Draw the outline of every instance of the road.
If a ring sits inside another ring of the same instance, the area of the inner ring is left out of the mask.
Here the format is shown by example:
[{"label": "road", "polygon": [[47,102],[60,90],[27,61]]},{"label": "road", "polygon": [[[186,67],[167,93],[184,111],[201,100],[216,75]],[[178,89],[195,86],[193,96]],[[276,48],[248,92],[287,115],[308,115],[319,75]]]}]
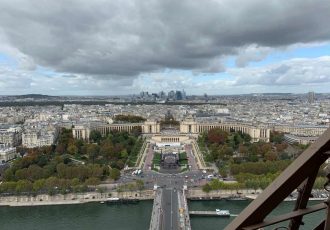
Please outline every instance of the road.
[{"label": "road", "polygon": [[129,173],[123,174],[119,180],[116,182],[120,184],[123,183],[129,183],[134,182],[139,179],[144,181],[145,188],[152,189],[154,185],[156,185],[164,187],[168,187],[170,184],[177,188],[181,187],[185,184],[189,187],[194,187],[201,186],[207,182],[206,178],[207,174],[199,170],[195,170],[191,171],[187,171],[183,173],[177,174],[168,174],[160,173],[152,171],[144,171],[141,175],[137,176],[133,176]]},{"label": "road", "polygon": [[165,188],[167,189],[163,189],[162,205],[163,215],[163,224],[162,229],[165,230],[177,230],[179,226],[179,220],[178,222],[179,216],[179,212],[178,201],[177,190],[173,188]]}]

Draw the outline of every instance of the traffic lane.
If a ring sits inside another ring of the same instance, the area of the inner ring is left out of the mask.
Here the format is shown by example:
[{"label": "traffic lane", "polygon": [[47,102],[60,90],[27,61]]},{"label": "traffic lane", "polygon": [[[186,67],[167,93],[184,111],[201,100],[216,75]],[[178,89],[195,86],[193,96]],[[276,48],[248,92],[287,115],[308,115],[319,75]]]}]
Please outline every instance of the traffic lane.
[{"label": "traffic lane", "polygon": [[179,212],[178,201],[177,190],[175,189],[163,189],[163,198],[162,202],[163,206],[163,224],[164,230],[175,230],[179,229],[178,226],[178,220]]}]

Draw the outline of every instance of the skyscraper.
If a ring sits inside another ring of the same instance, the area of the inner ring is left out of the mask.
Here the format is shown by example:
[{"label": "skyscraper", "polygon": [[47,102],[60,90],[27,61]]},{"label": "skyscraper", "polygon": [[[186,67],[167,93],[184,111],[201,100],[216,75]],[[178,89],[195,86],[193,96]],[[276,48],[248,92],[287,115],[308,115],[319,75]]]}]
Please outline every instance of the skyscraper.
[{"label": "skyscraper", "polygon": [[308,92],[308,102],[310,103],[314,103],[315,99],[315,94],[312,90],[311,92]]}]

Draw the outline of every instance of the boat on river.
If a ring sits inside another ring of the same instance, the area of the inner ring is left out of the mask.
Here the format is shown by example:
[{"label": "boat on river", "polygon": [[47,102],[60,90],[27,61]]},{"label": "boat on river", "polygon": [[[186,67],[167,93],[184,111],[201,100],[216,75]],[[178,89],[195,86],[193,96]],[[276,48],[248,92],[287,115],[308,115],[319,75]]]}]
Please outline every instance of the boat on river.
[{"label": "boat on river", "polygon": [[121,199],[117,197],[110,197],[112,198],[107,198],[106,202],[105,200],[106,204],[136,204],[140,201],[137,199]]}]

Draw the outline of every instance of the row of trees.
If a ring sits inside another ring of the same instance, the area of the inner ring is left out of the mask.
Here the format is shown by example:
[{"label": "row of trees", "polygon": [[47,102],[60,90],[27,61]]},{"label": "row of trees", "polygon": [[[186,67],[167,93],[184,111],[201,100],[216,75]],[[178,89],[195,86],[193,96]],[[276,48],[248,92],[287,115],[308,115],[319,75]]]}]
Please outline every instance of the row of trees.
[{"label": "row of trees", "polygon": [[114,121],[116,122],[133,123],[138,123],[146,121],[146,119],[140,116],[132,115],[117,115],[114,117]]},{"label": "row of trees", "polygon": [[133,183],[129,183],[121,185],[117,188],[118,193],[119,192],[132,191],[137,191],[135,190],[142,191],[144,189],[145,185],[144,186],[144,181],[139,179],[138,179]]},{"label": "row of trees", "polygon": [[278,161],[268,161],[262,162],[264,161],[254,162],[246,162],[238,164],[230,164],[231,172],[233,175],[237,175],[240,173],[248,173],[256,175],[264,175],[270,173],[272,174],[283,171],[292,161],[290,160],[282,160]]},{"label": "row of trees", "polygon": [[[253,190],[261,189],[265,189],[279,174],[280,173],[261,175],[257,175],[251,174],[244,173],[237,175],[237,182],[235,183],[226,183],[217,179],[214,179],[208,183],[203,186],[202,188],[204,192],[209,192],[213,190],[217,191],[218,190],[228,190],[249,189],[255,189]],[[313,188],[316,189],[323,189],[324,185],[327,181],[328,180],[324,177],[317,177],[314,184]]]},{"label": "row of trees", "polygon": [[48,177],[50,178],[35,180],[34,182],[25,179],[16,181],[11,181],[3,182],[0,186],[0,193],[5,194],[11,195],[16,194],[37,194],[46,193],[52,195],[58,193],[64,194],[72,192],[85,192],[88,190],[95,190],[95,186],[99,184],[100,182],[99,178],[93,177],[88,178],[84,183],[81,183],[78,178],[68,179],[63,179],[55,177]]}]

